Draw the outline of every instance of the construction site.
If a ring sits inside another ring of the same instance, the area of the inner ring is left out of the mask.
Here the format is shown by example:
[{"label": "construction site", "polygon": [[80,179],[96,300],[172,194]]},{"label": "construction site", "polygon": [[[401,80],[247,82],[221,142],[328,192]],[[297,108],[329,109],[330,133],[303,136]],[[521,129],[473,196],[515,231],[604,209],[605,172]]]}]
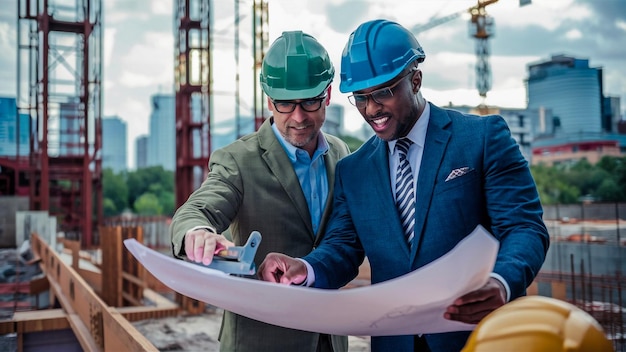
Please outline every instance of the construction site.
[{"label": "construction site", "polygon": [[[71,4],[49,0],[17,0],[18,62],[17,113],[29,116],[31,121],[28,153],[17,147],[15,155],[0,157],[0,254],[0,350],[12,351],[49,350],[78,351],[170,351],[217,350],[221,314],[219,309],[172,291],[148,273],[123,246],[123,240],[132,238],[162,253],[171,253],[167,217],[127,217],[105,218],[103,214],[102,145],[102,83],[103,11],[102,0],[76,0]],[[528,294],[552,297],[570,302],[586,311],[598,320],[618,351],[626,351],[626,284],[622,257],[626,255],[626,204],[583,203],[575,205],[544,207],[544,219],[550,232],[552,242],[543,268],[528,290]],[[175,27],[174,66],[176,113],[176,207],[180,206],[205,178],[211,149],[211,112],[213,71],[211,60],[211,0],[175,0]],[[425,30],[469,12],[477,41],[477,86],[480,94],[485,96],[490,88],[489,49],[490,19],[484,8],[498,0],[478,0],[477,5],[414,30]],[[269,0],[253,0],[251,10],[252,32],[253,74],[257,78],[265,52],[269,46]],[[253,91],[255,129],[269,116],[262,90],[256,82]],[[368,337],[350,337],[350,351],[369,351]],[[369,285],[369,272],[365,262],[360,276],[346,288]],[[57,71],[72,66],[72,76]]]}]

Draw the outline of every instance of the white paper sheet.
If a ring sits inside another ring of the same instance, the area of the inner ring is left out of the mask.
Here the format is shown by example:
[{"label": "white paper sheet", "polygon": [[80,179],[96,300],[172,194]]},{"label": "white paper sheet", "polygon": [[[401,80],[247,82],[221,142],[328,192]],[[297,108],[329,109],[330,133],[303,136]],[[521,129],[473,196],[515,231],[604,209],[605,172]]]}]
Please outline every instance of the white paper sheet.
[{"label": "white paper sheet", "polygon": [[284,285],[231,276],[225,273],[163,255],[144,246],[133,239],[124,241],[127,248],[155,277],[172,289],[184,295],[253,319],[276,325],[303,330],[342,335],[365,336],[397,335],[472,330],[473,325],[443,319],[445,308],[460,296],[484,285],[488,279],[495,262],[499,244],[485,229],[479,226],[452,250],[444,256],[426,266],[401,277],[378,284],[343,290],[325,290],[305,287]]}]

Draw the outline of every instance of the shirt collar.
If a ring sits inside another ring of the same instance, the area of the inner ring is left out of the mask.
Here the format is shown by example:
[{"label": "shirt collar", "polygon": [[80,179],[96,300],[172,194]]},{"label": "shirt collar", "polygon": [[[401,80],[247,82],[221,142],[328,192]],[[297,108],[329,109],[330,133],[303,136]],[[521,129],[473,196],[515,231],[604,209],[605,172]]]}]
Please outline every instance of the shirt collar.
[{"label": "shirt collar", "polygon": [[[409,139],[415,144],[422,148],[424,147],[427,129],[430,116],[430,105],[426,100],[425,107],[422,113],[415,124],[409,132],[405,138]],[[395,146],[397,140],[393,140],[388,142],[390,154],[393,154]]]},{"label": "shirt collar", "polygon": [[[272,124],[272,129],[277,138],[282,146],[291,162],[293,163],[297,161],[297,156],[296,154],[298,150],[304,150],[297,147],[286,141],[278,129],[274,122]],[[329,147],[325,137],[321,131],[318,135],[318,140],[316,152],[315,151],[314,155],[323,155],[327,154]]]}]

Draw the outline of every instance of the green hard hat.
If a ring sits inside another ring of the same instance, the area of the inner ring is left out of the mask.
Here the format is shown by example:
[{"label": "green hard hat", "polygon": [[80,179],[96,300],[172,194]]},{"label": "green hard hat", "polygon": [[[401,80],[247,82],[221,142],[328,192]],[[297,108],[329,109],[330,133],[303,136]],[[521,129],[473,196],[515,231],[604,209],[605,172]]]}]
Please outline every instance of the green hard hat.
[{"label": "green hard hat", "polygon": [[300,31],[286,31],[272,43],[263,60],[260,79],[263,90],[270,98],[277,100],[289,100],[313,98],[320,95],[330,84],[334,77],[334,68],[327,52],[321,44],[313,37]]}]

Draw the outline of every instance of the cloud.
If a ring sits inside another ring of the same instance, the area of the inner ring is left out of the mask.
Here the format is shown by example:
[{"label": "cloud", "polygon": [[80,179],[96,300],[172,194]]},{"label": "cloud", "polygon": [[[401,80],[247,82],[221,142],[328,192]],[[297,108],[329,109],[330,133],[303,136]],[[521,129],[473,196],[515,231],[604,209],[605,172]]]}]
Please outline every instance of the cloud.
[{"label": "cloud", "polygon": [[118,65],[115,69],[122,74],[117,77],[111,76],[110,78],[118,81],[119,84],[131,87],[151,86],[156,87],[160,85],[167,85],[171,86],[173,83],[173,40],[172,35],[168,35],[161,33],[146,33],[138,44],[133,45],[126,53],[117,53],[117,59]]},{"label": "cloud", "polygon": [[112,59],[114,46],[115,46],[115,40],[117,33],[117,28],[108,28],[110,29],[105,28],[103,35],[103,61],[104,67],[108,67],[110,64]]},{"label": "cloud", "polygon": [[570,40],[574,40],[579,39],[583,37],[583,35],[581,31],[577,29],[574,29],[570,30],[565,33],[565,38],[569,39]]},{"label": "cloud", "polygon": [[351,33],[362,21],[369,9],[368,3],[356,0],[348,0],[348,1],[336,4],[329,2],[325,7],[326,14],[330,28],[339,33]]},{"label": "cloud", "polygon": [[158,15],[168,15],[168,16],[172,14],[172,10],[174,5],[172,0],[152,0],[150,1],[151,9],[152,13]]}]

